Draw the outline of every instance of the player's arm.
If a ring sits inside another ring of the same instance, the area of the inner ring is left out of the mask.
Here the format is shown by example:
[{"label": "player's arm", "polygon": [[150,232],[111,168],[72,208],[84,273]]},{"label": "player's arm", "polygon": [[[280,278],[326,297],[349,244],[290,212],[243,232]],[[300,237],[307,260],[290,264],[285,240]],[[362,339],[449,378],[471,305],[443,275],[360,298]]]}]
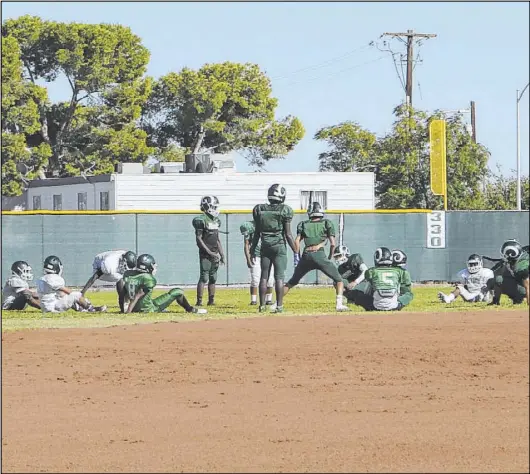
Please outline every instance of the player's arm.
[{"label": "player's arm", "polygon": [[138,289],[133,299],[130,303],[127,310],[126,314],[127,314],[131,313],[136,305],[140,299],[142,297],[146,294],[144,292],[142,289]]},{"label": "player's arm", "polygon": [[89,279],[81,291],[81,293],[84,297],[84,295],[88,290],[96,281],[98,279],[103,275],[103,271],[102,273],[101,270],[97,270]]},{"label": "player's arm", "polygon": [[412,284],[410,274],[407,270],[402,270],[400,281],[400,296],[398,297],[398,301],[403,307],[408,305],[412,301],[414,296],[412,292]]},{"label": "player's arm", "polygon": [[219,253],[220,263],[223,264],[225,263],[224,252],[219,234],[218,233],[217,241],[218,245],[218,249]]},{"label": "player's arm", "polygon": [[197,246],[206,253],[212,257],[213,257],[217,256],[212,252],[210,250],[206,245],[203,240],[202,235],[202,229],[197,229],[195,230],[196,242]]},{"label": "player's arm", "polygon": [[333,222],[329,220],[326,220],[326,223],[327,235],[330,245],[328,260],[332,260],[333,256],[336,246],[336,237],[335,239],[336,234],[335,227]]},{"label": "player's arm", "polygon": [[291,208],[286,205],[282,211],[283,215],[282,214],[283,230],[283,234],[289,246],[295,254],[298,253],[295,244],[292,234],[291,229],[291,223],[293,216],[293,212]]},{"label": "player's arm", "polygon": [[251,268],[252,266],[252,259],[250,249],[250,242],[248,238],[246,236],[244,239],[244,252],[248,268]]},{"label": "player's arm", "polygon": [[55,290],[66,294],[68,295],[73,291],[68,288],[64,286],[58,288]]},{"label": "player's arm", "polygon": [[24,289],[21,293],[23,294],[25,298],[27,303],[31,306],[37,309],[41,309],[39,298],[35,293],[35,292],[29,289]]},{"label": "player's arm", "polygon": [[261,224],[260,222],[258,206],[255,206],[253,210],[253,218],[255,229],[250,247],[250,252],[252,260],[256,259],[255,258],[255,251],[259,242],[261,235]]},{"label": "player's arm", "polygon": [[365,274],[368,269],[367,265],[365,263],[361,263],[359,266],[360,274],[355,280],[347,285],[347,288],[350,289],[354,288],[356,286],[360,283],[365,280]]}]

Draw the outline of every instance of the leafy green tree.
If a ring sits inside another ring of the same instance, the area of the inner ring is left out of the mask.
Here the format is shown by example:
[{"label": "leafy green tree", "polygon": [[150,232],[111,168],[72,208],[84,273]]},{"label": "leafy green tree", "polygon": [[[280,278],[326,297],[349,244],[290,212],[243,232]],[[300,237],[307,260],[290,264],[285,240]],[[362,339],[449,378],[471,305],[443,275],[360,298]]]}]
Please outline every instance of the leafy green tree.
[{"label": "leafy green tree", "polygon": [[2,194],[6,196],[21,195],[26,181],[37,177],[40,169],[46,165],[51,154],[51,148],[46,144],[41,144],[31,148],[26,141],[26,134],[35,132],[40,128],[39,115],[39,107],[47,101],[46,89],[26,82],[23,78],[19,44],[14,37],[2,38],[2,105],[1,109],[2,125],[2,146],[1,150],[2,162]]},{"label": "leafy green tree", "polygon": [[[493,210],[513,210],[517,209],[517,182],[516,177],[512,176],[506,177],[502,172],[500,166],[497,166],[497,173],[491,173],[486,185],[485,196],[486,208]],[[530,207],[530,181],[529,176],[521,176],[521,208],[527,211]]]},{"label": "leafy green tree", "polygon": [[38,17],[25,16],[4,22],[2,28],[2,38],[15,39],[20,46],[25,81],[35,86],[39,82],[52,82],[61,77],[66,78],[70,88],[69,100],[53,104],[43,101],[39,103],[39,129],[27,131],[27,142],[34,147],[48,146],[51,152],[48,162],[42,167],[46,177],[77,175],[82,172],[96,174],[112,171],[115,164],[121,161],[144,162],[153,150],[146,144],[147,134],[136,125],[144,105],[151,91],[151,79],[144,78],[150,53],[141,43],[140,38],[133,34],[129,28],[120,25],[67,23],[44,21]]},{"label": "leafy green tree", "polygon": [[198,70],[184,69],[177,73],[173,72],[161,77],[155,84],[143,118],[143,127],[149,135],[149,144],[156,147],[159,155],[177,147],[195,153],[207,149],[222,153],[238,150],[244,154],[252,165],[261,166],[270,159],[283,158],[304,136],[304,128],[298,119],[290,116],[280,120],[275,120],[276,99],[271,96],[272,91],[270,81],[257,65],[225,62],[220,64],[206,64]]},{"label": "leafy green tree", "polygon": [[[320,169],[337,171],[366,170],[374,170],[376,177],[376,189],[377,207],[390,209],[409,208],[425,208],[438,209],[443,207],[443,198],[432,194],[430,187],[429,125],[433,118],[443,118],[439,112],[430,116],[423,111],[412,109],[404,104],[393,110],[396,118],[390,133],[376,140],[374,135],[351,122],[319,130],[315,136],[316,140],[326,140],[331,149],[320,155]],[[461,116],[457,115],[446,120],[447,140],[447,161],[448,205],[449,209],[480,209],[485,207],[482,190],[487,174],[487,162],[490,154],[483,145],[473,143]]]}]

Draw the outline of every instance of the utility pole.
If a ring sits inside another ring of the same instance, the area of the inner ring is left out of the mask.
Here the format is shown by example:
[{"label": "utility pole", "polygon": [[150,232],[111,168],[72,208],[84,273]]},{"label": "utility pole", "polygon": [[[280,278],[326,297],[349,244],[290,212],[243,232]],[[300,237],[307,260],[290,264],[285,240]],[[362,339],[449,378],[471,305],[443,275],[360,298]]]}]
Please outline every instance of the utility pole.
[{"label": "utility pole", "polygon": [[477,141],[476,136],[476,117],[475,102],[471,100],[470,104],[471,108],[471,117],[472,137],[473,141],[476,145]]},{"label": "utility pole", "polygon": [[437,36],[436,34],[428,34],[416,33],[412,30],[407,30],[407,33],[384,33],[383,36],[390,36],[399,38],[406,37],[407,39],[406,43],[407,47],[407,68],[406,91],[406,102],[408,106],[412,106],[412,98],[413,76],[413,47],[415,38],[433,38]]}]

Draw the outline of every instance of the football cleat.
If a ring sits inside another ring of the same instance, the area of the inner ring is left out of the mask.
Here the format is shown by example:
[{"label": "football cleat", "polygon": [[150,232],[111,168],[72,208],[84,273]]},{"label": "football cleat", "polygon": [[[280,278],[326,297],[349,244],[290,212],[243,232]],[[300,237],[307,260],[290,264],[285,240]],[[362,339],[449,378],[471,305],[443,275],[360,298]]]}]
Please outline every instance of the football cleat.
[{"label": "football cleat", "polygon": [[341,304],[336,306],[336,311],[339,312],[345,312],[350,311],[350,308],[348,306]]},{"label": "football cleat", "polygon": [[203,308],[198,308],[194,307],[193,309],[192,307],[192,313],[197,314],[207,314],[207,310]]},{"label": "football cleat", "polygon": [[446,296],[443,292],[439,292],[438,295],[438,299],[442,302],[447,304],[448,303],[449,303],[447,295]]}]

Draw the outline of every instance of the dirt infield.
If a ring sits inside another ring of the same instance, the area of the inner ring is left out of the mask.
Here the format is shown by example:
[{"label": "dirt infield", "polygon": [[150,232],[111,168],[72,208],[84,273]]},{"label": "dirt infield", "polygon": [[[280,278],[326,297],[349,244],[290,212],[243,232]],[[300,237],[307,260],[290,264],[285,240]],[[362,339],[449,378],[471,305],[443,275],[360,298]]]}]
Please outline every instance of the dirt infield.
[{"label": "dirt infield", "polygon": [[481,311],[468,313],[369,315],[265,318],[126,326],[102,329],[21,331],[3,334],[2,472],[441,472],[529,472],[529,339],[528,312],[524,311]]}]

